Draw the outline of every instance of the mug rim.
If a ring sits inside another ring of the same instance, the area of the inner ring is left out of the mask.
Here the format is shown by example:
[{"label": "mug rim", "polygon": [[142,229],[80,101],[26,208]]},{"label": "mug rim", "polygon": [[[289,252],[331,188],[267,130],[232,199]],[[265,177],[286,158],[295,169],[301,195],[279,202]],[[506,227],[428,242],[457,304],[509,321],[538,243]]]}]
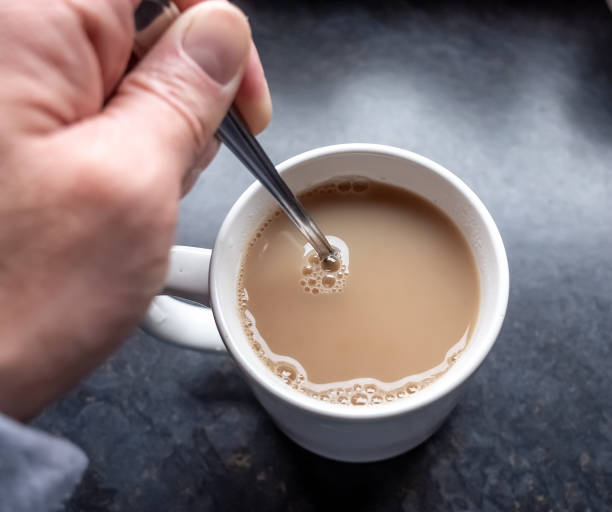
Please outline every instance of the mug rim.
[{"label": "mug rim", "polygon": [[[276,167],[281,173],[299,164],[325,156],[347,153],[365,153],[396,157],[416,163],[435,173],[459,190],[486,226],[486,230],[493,241],[495,260],[499,273],[495,295],[497,306],[492,315],[488,329],[482,336],[484,338],[458,372],[444,374],[428,387],[434,387],[433,392],[423,394],[419,392],[408,398],[370,407],[356,407],[327,403],[307,396],[283,384],[280,380],[276,383],[256,369],[241,353],[237,346],[234,333],[229,332],[226,321],[226,313],[220,305],[220,298],[216,283],[216,262],[220,251],[213,249],[210,265],[209,283],[211,308],[222,339],[229,352],[249,378],[281,401],[308,412],[334,419],[372,420],[406,414],[438,401],[459,388],[476,372],[496,342],[506,314],[509,294],[509,270],[506,252],[500,233],[491,215],[476,194],[459,178],[447,169],[426,157],[404,149],[385,145],[365,143],[346,143],[315,148],[289,158]],[[229,234],[235,221],[262,187],[258,182],[253,182],[241,195],[233,205],[223,221],[215,243],[215,247]],[[276,377],[270,371],[269,377]],[[242,334],[247,345],[246,335]]]}]

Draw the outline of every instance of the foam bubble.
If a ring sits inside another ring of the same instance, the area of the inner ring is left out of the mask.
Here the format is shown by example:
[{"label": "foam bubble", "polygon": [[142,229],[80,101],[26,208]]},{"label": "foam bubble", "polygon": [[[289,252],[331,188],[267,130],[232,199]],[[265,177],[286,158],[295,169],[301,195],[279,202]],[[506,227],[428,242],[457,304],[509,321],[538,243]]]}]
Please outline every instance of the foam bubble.
[{"label": "foam bubble", "polygon": [[357,180],[352,183],[352,190],[355,192],[359,193],[364,192],[369,188],[369,184],[367,180]]},{"label": "foam bubble", "polygon": [[328,274],[322,279],[322,283],[324,287],[329,288],[335,285],[336,283],[336,279],[333,274]]},{"label": "foam bubble", "polygon": [[419,389],[419,388],[418,384],[414,383],[412,383],[406,386],[406,391],[408,394],[412,394],[416,393]]},{"label": "foam bubble", "polygon": [[367,405],[369,402],[369,397],[366,395],[362,393],[356,393],[352,395],[351,399],[351,403],[354,405],[360,405],[358,406]]},{"label": "foam bubble", "polygon": [[289,384],[295,382],[298,375],[298,373],[295,367],[287,363],[279,363],[276,367],[276,373],[285,383]]}]

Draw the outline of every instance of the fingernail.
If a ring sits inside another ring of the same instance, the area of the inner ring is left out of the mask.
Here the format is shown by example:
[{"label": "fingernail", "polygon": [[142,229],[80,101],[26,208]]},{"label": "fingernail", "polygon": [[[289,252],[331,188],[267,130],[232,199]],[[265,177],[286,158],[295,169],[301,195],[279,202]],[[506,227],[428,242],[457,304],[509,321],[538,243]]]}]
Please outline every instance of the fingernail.
[{"label": "fingernail", "polygon": [[238,10],[225,4],[212,8],[207,8],[206,4],[202,4],[202,8],[195,8],[192,12],[193,19],[187,28],[182,42],[184,50],[191,59],[199,65],[204,72],[221,85],[227,84],[241,69],[245,63],[248,54],[250,41],[250,31],[245,18]]}]

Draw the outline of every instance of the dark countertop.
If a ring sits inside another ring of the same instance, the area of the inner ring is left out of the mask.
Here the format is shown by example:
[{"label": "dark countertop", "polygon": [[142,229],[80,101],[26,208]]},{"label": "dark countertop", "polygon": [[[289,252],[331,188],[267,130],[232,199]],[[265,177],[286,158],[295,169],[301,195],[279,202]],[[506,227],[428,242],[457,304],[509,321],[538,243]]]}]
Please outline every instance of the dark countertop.
[{"label": "dark countertop", "polygon": [[[480,196],[498,223],[507,247],[511,272],[511,293],[507,318],[498,342],[451,417],[428,442],[407,454],[383,463],[352,465],[325,460],[300,449],[279,432],[251,394],[230,358],[178,349],[136,332],[118,353],[70,395],[43,414],[36,423],[81,445],[91,459],[90,467],[67,511],[325,510],[332,509],[428,511],[433,510],[535,511],[540,510],[612,510],[612,17],[603,0],[587,2],[380,2],[384,8],[341,2],[240,2],[250,17],[275,102],[275,119],[261,139],[276,162],[315,146],[358,141],[389,144],[413,150],[442,163],[466,181]],[[227,209],[252,180],[249,174],[224,150],[183,204],[177,242],[210,247]]]}]

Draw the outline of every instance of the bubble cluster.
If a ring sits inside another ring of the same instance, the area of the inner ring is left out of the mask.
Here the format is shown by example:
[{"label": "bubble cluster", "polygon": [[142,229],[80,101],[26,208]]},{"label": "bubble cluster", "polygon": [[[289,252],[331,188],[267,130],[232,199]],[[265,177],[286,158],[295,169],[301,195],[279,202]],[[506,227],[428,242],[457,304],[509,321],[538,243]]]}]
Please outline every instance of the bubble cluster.
[{"label": "bubble cluster", "polygon": [[344,178],[336,178],[321,184],[301,194],[301,197],[311,197],[315,195],[328,195],[336,192],[345,193],[363,193],[367,191],[371,182],[369,179],[361,177],[346,177]]},{"label": "bubble cluster", "polygon": [[249,243],[248,248],[252,248],[259,241],[262,236],[264,232],[269,226],[272,222],[274,218],[280,216],[280,210],[278,210],[265,221],[260,225],[255,233],[252,237]]},{"label": "bubble cluster", "polygon": [[305,255],[300,277],[299,282],[305,292],[314,295],[327,295],[340,292],[345,288],[348,276],[348,271],[345,265],[338,259],[337,270],[328,270],[315,252],[312,251]]},{"label": "bubble cluster", "polygon": [[[246,307],[242,311],[243,325],[252,349],[270,371],[274,374],[286,385],[314,399],[333,404],[344,406],[374,406],[386,403],[392,403],[398,400],[407,399],[433,382],[449,369],[448,368],[418,381],[405,382],[400,385],[393,385],[383,386],[368,379],[349,385],[345,383],[329,383],[328,385],[312,384],[308,379],[304,372],[300,371],[296,365],[286,361],[274,361],[273,354],[256,339],[256,331],[253,323],[246,314]],[[460,356],[461,350],[454,355],[453,360]]]},{"label": "bubble cluster", "polygon": [[330,383],[330,387],[325,389],[316,391],[308,386],[305,376],[300,382],[302,383],[295,388],[313,398],[334,404],[358,406],[369,406],[393,402],[397,400],[406,398],[413,394],[435,380],[436,379],[428,379],[417,383],[413,382],[396,387],[390,386],[392,389],[385,389],[380,385],[370,382],[365,379],[363,384],[358,383],[351,386],[334,386]]},{"label": "bubble cluster", "polygon": [[[257,338],[255,325],[245,305],[240,308],[243,326],[249,340],[252,349],[268,369],[280,379],[285,385],[314,399],[342,406],[374,406],[408,398],[432,383],[441,375],[447,371],[447,369],[418,381],[413,381],[397,386],[391,384],[387,387],[365,379],[360,383],[345,385],[347,383],[332,383],[323,386],[319,384],[315,385],[308,381],[307,375],[295,365],[287,361],[274,361],[273,355],[261,340]],[[451,359],[456,360],[461,350]]]}]

